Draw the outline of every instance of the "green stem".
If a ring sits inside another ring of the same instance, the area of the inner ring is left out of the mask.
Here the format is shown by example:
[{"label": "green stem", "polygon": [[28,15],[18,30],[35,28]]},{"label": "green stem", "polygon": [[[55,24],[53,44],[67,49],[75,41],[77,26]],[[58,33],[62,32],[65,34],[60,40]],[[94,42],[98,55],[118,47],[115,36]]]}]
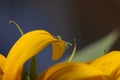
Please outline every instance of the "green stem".
[{"label": "green stem", "polygon": [[76,42],[72,53],[69,59],[68,60],[69,64],[71,62],[76,52]]},{"label": "green stem", "polygon": [[21,34],[22,36],[24,34],[22,29],[21,28],[15,21],[11,20],[10,19],[9,23],[12,23],[17,27]]}]

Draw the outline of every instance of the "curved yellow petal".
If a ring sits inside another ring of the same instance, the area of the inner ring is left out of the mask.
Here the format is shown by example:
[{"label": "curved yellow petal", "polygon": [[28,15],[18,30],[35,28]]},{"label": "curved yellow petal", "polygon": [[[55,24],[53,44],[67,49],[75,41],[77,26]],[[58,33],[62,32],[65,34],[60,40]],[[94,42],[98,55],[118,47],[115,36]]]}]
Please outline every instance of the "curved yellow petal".
[{"label": "curved yellow petal", "polygon": [[103,73],[103,72],[88,65],[83,63],[76,62],[73,62],[69,63],[61,63],[54,65],[53,66],[49,68],[39,76],[37,80],[111,80],[104,74]]},{"label": "curved yellow petal", "polygon": [[117,79],[120,75],[120,51],[113,51],[97,59],[96,60],[91,62],[90,65],[101,70],[106,74],[108,75],[113,79],[117,80]]},{"label": "curved yellow petal", "polygon": [[0,55],[0,80],[1,80],[3,74],[3,70],[6,62],[6,58],[1,54]]},{"label": "curved yellow petal", "polygon": [[115,80],[120,80],[120,69],[119,69],[116,74],[115,76]]},{"label": "curved yellow petal", "polygon": [[[29,59],[33,56],[35,55],[47,46],[52,43],[56,43],[52,45],[55,46],[53,50],[54,50],[53,53],[54,51],[53,56],[54,60],[56,60],[56,58],[58,59],[63,53],[65,49],[65,45],[63,41],[61,40],[55,39],[51,34],[46,31],[42,30],[34,30],[36,31],[32,31],[25,34],[16,42],[10,51],[7,57],[7,60],[6,65],[4,69],[4,73],[5,72],[3,76],[3,80],[21,80],[21,76],[23,64]],[[58,54],[58,56],[57,57],[55,56],[54,58],[54,54]]]},{"label": "curved yellow petal", "polygon": [[2,69],[3,70],[6,62],[6,58],[1,54],[0,55],[0,69]]},{"label": "curved yellow petal", "polygon": [[52,53],[52,60],[56,61],[57,60],[63,55],[60,53],[63,53],[65,49],[65,46],[63,46],[64,44],[60,42],[62,41],[57,40],[58,41],[54,41],[52,44],[52,50],[53,48]]}]

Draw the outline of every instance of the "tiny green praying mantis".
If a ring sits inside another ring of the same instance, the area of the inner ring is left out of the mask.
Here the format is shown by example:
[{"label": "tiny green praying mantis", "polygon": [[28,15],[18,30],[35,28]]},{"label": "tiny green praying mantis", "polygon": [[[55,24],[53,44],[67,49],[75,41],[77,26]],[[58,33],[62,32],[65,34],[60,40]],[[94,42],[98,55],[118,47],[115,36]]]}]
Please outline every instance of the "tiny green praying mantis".
[{"label": "tiny green praying mantis", "polygon": [[[72,53],[67,61],[68,63],[71,62],[76,52],[76,41],[74,47],[74,48]],[[65,45],[66,45],[66,49],[70,47],[71,45],[72,47],[72,44],[68,42],[64,41]],[[59,34],[57,37],[57,39],[62,40],[62,38]]]},{"label": "tiny green praying mantis", "polygon": [[[65,45],[66,45],[66,49],[68,49],[71,45],[72,47],[72,44],[68,42],[64,41]],[[62,38],[59,34],[56,38],[60,40],[62,40]]]}]

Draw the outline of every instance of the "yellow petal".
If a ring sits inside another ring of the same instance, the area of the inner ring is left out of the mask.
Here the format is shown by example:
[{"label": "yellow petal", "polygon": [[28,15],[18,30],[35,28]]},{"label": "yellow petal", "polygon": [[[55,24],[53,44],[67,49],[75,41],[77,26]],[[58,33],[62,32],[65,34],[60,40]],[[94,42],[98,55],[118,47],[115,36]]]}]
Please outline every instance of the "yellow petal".
[{"label": "yellow petal", "polygon": [[120,69],[119,69],[116,74],[115,76],[115,80],[120,80]]},{"label": "yellow petal", "polygon": [[2,69],[3,71],[4,67],[4,66],[6,62],[6,58],[1,54],[0,55],[0,69]]},{"label": "yellow petal", "polygon": [[120,51],[113,51],[99,58],[94,61],[91,62],[90,65],[95,67],[96,68],[100,69],[101,70],[106,74],[110,76],[111,76],[111,78],[116,80],[120,75]]},{"label": "yellow petal", "polygon": [[6,58],[1,54],[0,55],[0,80],[1,80],[3,74],[3,70],[6,62]]},{"label": "yellow petal", "polygon": [[54,65],[53,66],[49,68],[39,76],[37,80],[110,80],[107,76],[103,74],[103,72],[88,65],[83,63],[73,62],[69,63],[61,63]]},{"label": "yellow petal", "polygon": [[[7,57],[7,60],[6,65],[4,71],[5,73],[3,77],[3,80],[21,80],[21,76],[23,64],[29,59],[33,56],[35,55],[47,46],[52,43],[54,43],[56,44],[52,46],[57,46],[53,48],[56,48],[52,50],[55,50],[53,54],[53,58],[54,56],[54,54],[58,54],[57,58],[56,56],[54,57],[58,59],[63,53],[65,49],[65,45],[63,41],[62,40],[58,40],[54,38],[51,34],[46,31],[42,30],[34,30],[36,31],[32,31],[25,34],[16,42],[10,51]],[[60,53],[59,51],[60,48]],[[58,47],[59,46],[61,47]]]},{"label": "yellow petal", "polygon": [[62,55],[61,53],[63,53],[65,49],[65,46],[63,46],[64,44],[60,41],[56,41],[52,43],[52,50],[53,48],[52,53],[52,60],[54,60],[54,61],[59,59]]}]

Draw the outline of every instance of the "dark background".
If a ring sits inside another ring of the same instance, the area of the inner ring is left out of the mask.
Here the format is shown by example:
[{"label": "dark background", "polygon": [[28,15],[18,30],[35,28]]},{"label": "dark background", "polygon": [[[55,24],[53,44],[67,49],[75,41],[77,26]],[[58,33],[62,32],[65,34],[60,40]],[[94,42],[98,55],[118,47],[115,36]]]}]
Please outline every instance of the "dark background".
[{"label": "dark background", "polygon": [[[43,29],[47,30],[52,33],[52,34],[57,36],[58,34],[62,35],[63,39],[72,43],[74,43],[73,40],[75,37],[77,44],[77,48],[78,50],[99,39],[110,32],[116,27],[120,27],[120,1],[118,0],[1,0],[0,3],[0,53],[2,53],[6,56],[10,49],[17,39],[21,36],[19,32],[16,27],[12,24],[8,24],[9,19],[10,20],[14,20],[20,25],[24,32],[25,33],[32,30],[39,29]],[[55,62],[50,61],[51,54],[51,47],[48,47],[39,54],[39,60],[38,58],[39,67],[39,71],[43,70]],[[120,48],[120,40],[118,40],[115,45],[110,49],[112,50],[119,50]],[[71,48],[66,51],[65,56],[71,53]]]}]

